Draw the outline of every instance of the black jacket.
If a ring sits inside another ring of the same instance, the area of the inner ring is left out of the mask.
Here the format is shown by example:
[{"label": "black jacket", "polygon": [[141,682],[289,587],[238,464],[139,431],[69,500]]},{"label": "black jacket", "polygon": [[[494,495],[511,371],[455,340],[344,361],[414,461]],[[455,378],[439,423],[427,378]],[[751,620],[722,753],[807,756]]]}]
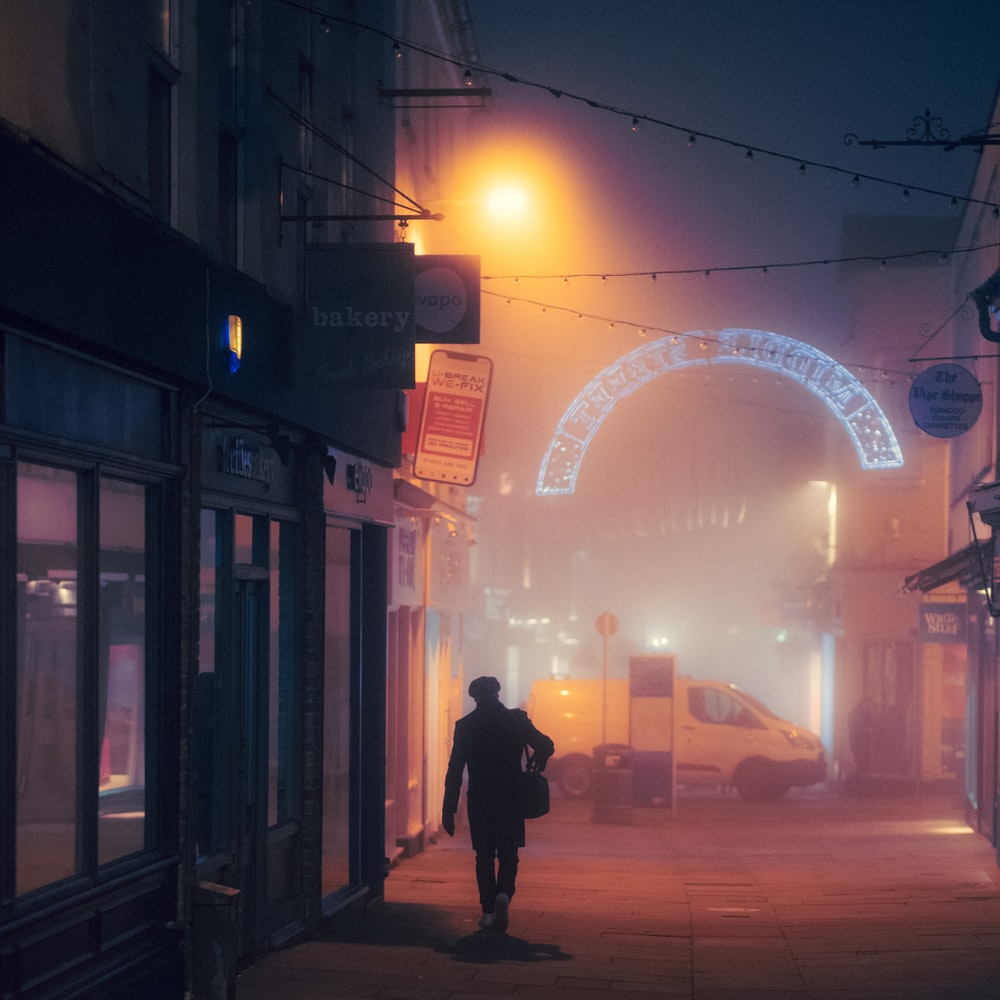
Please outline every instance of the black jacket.
[{"label": "black jacket", "polygon": [[554,742],[534,726],[523,710],[506,708],[498,700],[478,703],[476,709],[456,722],[452,750],[446,775],[443,814],[453,814],[457,811],[464,769],[468,768],[468,786],[467,799],[470,828],[474,848],[482,839],[495,840],[506,835],[513,835],[523,845],[523,822],[516,815],[514,804],[514,784],[521,767],[522,752],[529,747],[537,768],[542,769],[554,752]]}]

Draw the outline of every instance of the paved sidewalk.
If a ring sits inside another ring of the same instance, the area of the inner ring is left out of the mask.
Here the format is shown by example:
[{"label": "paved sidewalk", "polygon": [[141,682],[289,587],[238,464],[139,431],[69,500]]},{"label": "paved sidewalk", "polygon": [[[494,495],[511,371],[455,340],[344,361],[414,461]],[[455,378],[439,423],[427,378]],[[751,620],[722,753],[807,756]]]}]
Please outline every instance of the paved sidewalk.
[{"label": "paved sidewalk", "polygon": [[963,823],[960,797],[943,795],[860,798],[810,791],[767,805],[717,795],[680,798],[675,814],[637,814],[631,826],[592,823],[589,803],[556,801],[548,818],[530,822],[508,934],[479,931],[472,853],[465,829],[391,870],[382,911],[349,929],[269,955],[239,977],[236,1000],[283,998],[383,998],[395,1000],[487,1000],[496,996],[546,1000],[685,998],[693,1000],[862,1000],[996,1000],[1000,995],[1000,873],[993,848]]}]

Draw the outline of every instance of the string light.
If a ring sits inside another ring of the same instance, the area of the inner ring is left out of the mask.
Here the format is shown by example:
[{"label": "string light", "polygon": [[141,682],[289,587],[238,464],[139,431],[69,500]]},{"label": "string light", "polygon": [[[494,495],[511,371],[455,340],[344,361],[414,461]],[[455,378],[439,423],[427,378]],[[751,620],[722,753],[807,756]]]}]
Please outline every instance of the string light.
[{"label": "string light", "polygon": [[[672,347],[680,346],[682,339],[696,344],[699,351],[707,353],[711,347],[729,347],[721,340],[705,335],[705,331],[683,332],[661,327],[638,323],[627,320],[587,313],[571,308],[524,298],[503,296],[483,288],[482,294],[502,299],[508,307],[515,303],[534,307],[544,314],[560,313],[573,315],[579,321],[584,319],[601,323],[609,330],[632,329],[641,340],[652,334],[667,339]],[[863,363],[845,363],[844,367],[862,373],[870,373],[871,377],[890,382],[912,382],[913,376],[911,372],[903,372]],[[773,361],[778,355],[771,347],[751,347],[745,345],[729,352],[743,358],[755,354]],[[961,311],[964,301],[938,329],[936,334]],[[911,358],[910,362],[918,362],[919,358]]]},{"label": "string light", "polygon": [[754,270],[769,274],[771,270],[826,266],[830,264],[873,263],[881,270],[885,270],[889,261],[913,259],[924,256],[933,256],[936,260],[958,254],[968,254],[1000,247],[1000,241],[946,250],[931,248],[890,255],[863,255],[784,262],[774,262],[728,266],[718,265],[710,268],[696,267],[625,272],[602,272],[555,274],[482,275],[481,281],[513,280],[518,285],[523,280],[560,280],[566,285],[573,279],[599,278],[602,284],[607,284],[610,278],[648,278],[655,282],[662,276],[681,276],[699,274],[707,279],[714,272],[736,272]]},{"label": "string light", "polygon": [[[688,134],[688,146],[693,146],[699,138],[734,147],[747,148],[742,141],[694,129],[647,115],[640,115],[598,100],[567,92],[561,89],[520,78],[511,73],[476,64],[477,72],[485,76],[495,76],[510,83],[547,91],[555,97],[581,102],[596,110],[633,119]],[[958,197],[945,192],[903,183],[874,175],[862,174],[834,165],[810,160],[777,151],[756,147],[756,153],[777,159],[792,160],[831,172],[852,175],[852,185],[857,186],[862,178],[885,185],[942,197]],[[447,54],[413,42],[404,41],[406,47],[427,57],[456,66],[464,65]],[[393,39],[388,33],[371,25],[345,17],[324,15],[329,20],[366,31],[383,38]],[[970,197],[961,197],[963,203],[984,205],[993,208],[994,218],[1000,218],[1000,205]],[[284,4],[311,14],[316,13],[311,3],[307,4],[302,0],[279,0]],[[471,72],[467,69],[467,85],[471,86]],[[747,149],[748,154],[755,151]]]}]

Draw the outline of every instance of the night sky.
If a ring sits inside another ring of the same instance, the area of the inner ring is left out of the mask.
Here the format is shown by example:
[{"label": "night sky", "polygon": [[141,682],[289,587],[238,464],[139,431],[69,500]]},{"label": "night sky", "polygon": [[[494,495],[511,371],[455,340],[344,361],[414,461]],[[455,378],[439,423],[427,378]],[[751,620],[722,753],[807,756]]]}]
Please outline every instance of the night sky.
[{"label": "night sky", "polygon": [[[779,391],[759,377],[663,378],[620,406],[598,435],[572,500],[534,497],[535,476],[552,430],[574,395],[599,371],[649,337],[736,327],[772,331],[808,343],[848,366],[873,360],[852,337],[855,305],[843,268],[821,263],[856,256],[891,259],[882,279],[876,262],[855,267],[859,282],[893,281],[894,256],[951,246],[978,159],[974,149],[872,148],[844,142],[849,132],[863,139],[901,139],[927,109],[954,138],[988,128],[1000,73],[994,42],[1000,35],[1000,5],[986,2],[733,2],[467,1],[479,54],[474,81],[495,91],[488,108],[472,118],[468,158],[472,175],[527,184],[533,202],[527,229],[495,224],[453,248],[483,257],[483,351],[494,359],[496,375],[478,491],[487,499],[481,531],[500,533],[506,564],[488,567],[490,578],[512,584],[519,612],[579,615],[589,640],[589,617],[604,606],[620,614],[637,645],[657,618],[690,628],[681,660],[695,674],[742,678],[724,636],[746,635],[763,620],[771,596],[822,571],[810,530],[791,514],[804,483],[820,477],[830,417],[810,393],[787,384]],[[748,586],[765,595],[750,611],[753,622],[732,617]],[[941,302],[906,320],[934,327],[945,319]],[[980,251],[984,278],[996,268],[997,250]],[[751,653],[764,670],[776,667],[771,653]],[[745,532],[722,531],[739,514],[747,519]]]}]

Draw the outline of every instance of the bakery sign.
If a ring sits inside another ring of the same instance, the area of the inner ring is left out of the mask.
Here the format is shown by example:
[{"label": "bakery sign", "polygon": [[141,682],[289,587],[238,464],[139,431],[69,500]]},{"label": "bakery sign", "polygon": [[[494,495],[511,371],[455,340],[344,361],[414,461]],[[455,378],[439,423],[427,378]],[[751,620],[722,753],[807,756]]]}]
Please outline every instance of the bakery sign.
[{"label": "bakery sign", "polygon": [[416,328],[414,293],[413,248],[407,244],[391,244],[362,247],[346,245],[310,244],[306,246],[306,284],[305,307],[298,324],[300,339],[305,348],[303,361],[311,387],[323,392],[349,388],[412,388],[414,384],[414,348]]},{"label": "bakery sign", "polygon": [[359,246],[332,244],[307,244],[305,305],[298,321],[299,341],[304,347],[299,363],[311,388],[326,392],[348,387],[408,389],[414,387],[414,343],[449,344],[478,344],[480,331],[480,265],[478,256],[415,255],[410,243]]}]

